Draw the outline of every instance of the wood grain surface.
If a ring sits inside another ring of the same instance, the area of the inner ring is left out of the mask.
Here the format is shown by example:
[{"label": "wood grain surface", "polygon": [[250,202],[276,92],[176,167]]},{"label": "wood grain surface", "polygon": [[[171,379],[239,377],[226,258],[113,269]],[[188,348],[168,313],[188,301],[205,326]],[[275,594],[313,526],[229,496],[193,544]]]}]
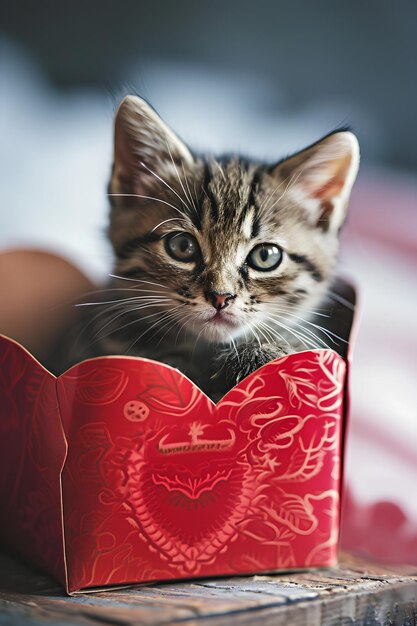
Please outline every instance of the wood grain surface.
[{"label": "wood grain surface", "polygon": [[0,625],[92,625],[105,624],[151,626],[182,623],[186,625],[231,626],[232,619],[238,625],[309,626],[363,625],[370,626],[417,626],[417,568],[402,567],[388,568],[369,564],[351,557],[343,557],[339,567],[289,574],[260,575],[141,586],[76,595],[68,597],[54,581],[9,556],[0,555]]}]

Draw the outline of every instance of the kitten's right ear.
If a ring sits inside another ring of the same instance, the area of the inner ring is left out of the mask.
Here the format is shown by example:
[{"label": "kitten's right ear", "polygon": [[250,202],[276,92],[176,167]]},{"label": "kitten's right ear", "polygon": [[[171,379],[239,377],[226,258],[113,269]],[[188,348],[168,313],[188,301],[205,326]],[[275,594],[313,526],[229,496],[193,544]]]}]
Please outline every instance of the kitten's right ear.
[{"label": "kitten's right ear", "polygon": [[331,133],[315,144],[279,163],[272,171],[272,175],[279,180],[284,189],[294,196],[305,209],[313,223],[325,230],[332,227],[337,233],[345,218],[349,196],[358,171],[359,161],[359,145],[355,136],[349,131],[342,130]]},{"label": "kitten's right ear", "polygon": [[192,155],[186,146],[168,127],[148,104],[138,96],[126,96],[120,105],[116,113],[114,131],[114,161],[110,189],[111,193],[142,193],[151,187],[161,183],[159,177],[164,179],[175,173],[175,168],[186,167],[194,162]]}]

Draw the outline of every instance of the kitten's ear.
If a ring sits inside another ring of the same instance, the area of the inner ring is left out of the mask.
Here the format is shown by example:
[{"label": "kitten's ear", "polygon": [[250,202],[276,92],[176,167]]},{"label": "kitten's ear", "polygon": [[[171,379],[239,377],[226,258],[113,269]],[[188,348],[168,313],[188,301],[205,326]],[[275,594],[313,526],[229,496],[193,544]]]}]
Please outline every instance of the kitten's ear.
[{"label": "kitten's ear", "polygon": [[333,229],[337,231],[343,223],[346,215],[348,202],[351,190],[356,177],[359,165],[359,144],[354,134],[348,131],[339,131],[331,134],[312,146],[280,163],[272,171],[273,176],[279,179],[283,186],[283,192],[288,187],[291,196],[296,198],[305,208],[314,222],[324,230]]},{"label": "kitten's ear", "polygon": [[193,163],[193,157],[185,145],[168,127],[148,104],[140,98],[135,96],[126,96],[120,105],[116,113],[114,131],[114,160],[111,184],[111,191],[119,193],[136,193],[153,184],[161,184],[157,176],[166,179],[172,172],[175,176],[175,167],[180,168]]}]

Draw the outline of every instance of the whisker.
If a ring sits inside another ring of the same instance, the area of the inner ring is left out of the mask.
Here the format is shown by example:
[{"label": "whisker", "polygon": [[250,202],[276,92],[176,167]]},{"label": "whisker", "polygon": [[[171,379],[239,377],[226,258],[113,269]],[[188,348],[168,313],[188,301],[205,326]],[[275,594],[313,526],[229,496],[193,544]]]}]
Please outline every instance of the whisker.
[{"label": "whisker", "polygon": [[[125,352],[129,352],[138,341],[142,338],[156,326],[159,322],[164,320],[166,316],[173,313],[173,311],[177,310],[182,307],[186,305],[185,304],[184,302],[183,304],[179,305],[168,311],[159,313],[162,318],[161,320],[157,320],[147,329],[137,337],[133,343],[129,345],[129,346]],[[140,318],[143,319],[147,319],[145,318]],[[148,318],[150,317],[152,316],[148,316]]]},{"label": "whisker", "polygon": [[[328,337],[331,342],[337,345],[337,343],[331,338],[334,337],[345,343],[349,343],[345,339],[341,337],[332,331],[303,318],[287,311],[283,311],[286,317],[294,318],[300,320],[305,324],[307,324],[319,330]],[[308,329],[303,329],[307,332]]]},{"label": "whisker", "polygon": [[[112,300],[105,301],[89,302],[78,303],[73,306],[78,307],[83,307],[90,306],[103,305],[117,303],[121,305],[124,303],[129,302],[142,300],[149,299],[153,299],[150,295],[148,296],[136,296],[128,298],[124,298]],[[154,297],[160,300],[166,299],[172,300],[172,298],[165,296],[156,296]]]},{"label": "whisker", "polygon": [[186,202],[182,199],[180,195],[163,179],[150,168],[142,161],[139,163],[144,167],[156,178],[161,182],[175,194],[182,203],[188,210],[190,209]]},{"label": "whisker", "polygon": [[267,319],[272,323],[278,326],[292,335],[299,341],[307,348],[309,344],[317,347],[315,343],[301,332],[289,327],[283,323],[281,319],[276,319],[268,316]]},{"label": "whisker", "polygon": [[[297,322],[290,322],[293,324],[293,328],[298,329],[297,331],[301,336],[306,337],[311,337],[314,344],[316,348],[320,348],[320,344],[325,347],[329,349],[331,348],[322,338],[311,330],[302,325]],[[329,338],[334,344],[335,342]]]},{"label": "whisker", "polygon": [[[102,329],[100,329],[99,333],[95,335],[94,340],[90,344],[90,345],[96,341],[103,339],[109,336],[113,333],[124,329],[132,325],[143,321],[143,320],[158,316],[165,314],[165,311],[160,311],[143,317],[141,316],[135,319],[130,321],[125,324],[120,326],[116,329],[112,329],[108,332],[102,335]],[[109,321],[110,323],[115,320],[114,319]],[[132,312],[136,309],[134,309],[129,312]],[[158,305],[152,305],[155,306],[160,306]],[[128,313],[129,311],[124,312]]]},{"label": "whisker", "polygon": [[[83,324],[81,329],[77,335],[74,340],[75,349],[77,350],[83,337],[87,335],[87,331],[92,327],[93,327],[96,322],[99,318],[104,316],[108,314],[112,311],[116,310],[120,307],[117,305],[112,305],[103,310],[99,310],[95,315],[91,316],[89,320],[86,322],[82,320]],[[91,346],[91,343],[87,344]]]},{"label": "whisker", "polygon": [[251,323],[247,322],[248,325],[251,332],[257,341],[257,342],[260,348],[261,347],[261,343],[259,337],[256,332]]},{"label": "whisker", "polygon": [[151,234],[156,231],[159,227],[169,222],[178,221],[184,221],[180,218],[168,218],[170,219],[163,220],[150,231]]},{"label": "whisker", "polygon": [[[103,330],[115,322],[119,318],[124,315],[152,307],[162,306],[166,306],[166,301],[162,302],[149,302],[142,304],[138,307],[128,308],[111,318],[105,325],[101,327],[99,331],[94,335],[93,340],[101,334]],[[142,321],[152,316],[151,314],[150,316],[140,317],[133,321],[122,326],[118,326],[117,329],[111,330],[109,334],[112,334],[112,332],[118,332],[124,328],[130,325],[130,323],[135,323],[137,320]]]},{"label": "whisker", "polygon": [[232,345],[236,354],[237,360],[240,366],[240,359],[239,354],[237,350],[236,344],[231,334],[229,334],[229,338]]},{"label": "whisker", "polygon": [[270,327],[266,322],[258,320],[256,325],[262,325],[266,330],[266,332],[271,333],[274,342],[278,339],[283,342],[290,346],[290,343],[276,330]]},{"label": "whisker", "polygon": [[355,305],[343,297],[331,290],[328,290],[328,296],[332,299],[341,304],[347,308],[353,311],[355,309]]},{"label": "whisker", "polygon": [[[302,306],[300,312],[304,312],[308,314],[316,315],[322,317],[331,318],[331,314],[319,313],[320,310],[324,311],[328,311],[328,307],[323,307],[319,309],[307,309]],[[263,300],[259,302],[262,304],[266,304],[281,308],[283,310],[294,311],[294,307],[286,304],[272,301]]]},{"label": "whisker", "polygon": [[158,299],[150,298],[150,296],[141,296],[130,299],[120,299],[113,301],[108,301],[108,303],[99,302],[96,304],[109,304],[113,302],[115,303],[111,306],[108,306],[91,317],[86,324],[83,319],[83,328],[78,337],[77,340],[82,336],[83,332],[87,330],[91,326],[95,323],[97,319],[106,315],[112,311],[116,310],[122,307],[126,307],[132,301],[136,301],[141,302],[142,298],[145,299],[147,304],[157,303]]},{"label": "whisker", "polygon": [[110,273],[111,274],[108,274],[110,277],[122,280],[138,283],[143,283],[155,286],[165,288],[163,289],[168,289],[168,286],[153,282],[142,279],[133,279],[135,278],[121,276]]},{"label": "whisker", "polygon": [[[160,338],[155,345],[155,348],[159,347],[160,343],[171,330],[175,329],[179,322],[178,321],[175,317],[175,314],[172,314],[172,316],[167,318],[165,322],[160,325],[154,332],[153,334],[157,333],[155,332],[161,333],[164,328],[166,328],[165,332]],[[168,360],[166,362],[169,364]]]},{"label": "whisker", "polygon": [[84,297],[113,292],[117,292],[122,291],[130,293],[136,291],[136,288],[133,286],[122,288],[104,288],[92,290],[78,295],[77,297],[71,298],[63,301],[61,305],[71,305],[76,306],[81,303],[79,301],[81,297]]},{"label": "whisker", "polygon": [[[119,300],[114,305],[106,307],[105,309],[100,311],[93,316],[85,323],[83,323],[83,327],[75,339],[76,346],[78,345],[83,335],[85,335],[88,329],[95,325],[95,324],[99,318],[105,316],[113,311],[116,311],[122,307],[127,307],[128,303],[123,300]],[[147,307],[159,305],[159,301],[155,299],[151,299],[147,296],[147,301],[143,302],[141,306],[134,309],[130,308],[124,311],[118,316],[116,316],[111,319],[103,326],[99,329],[93,337],[94,340],[106,327],[123,314],[128,313],[133,310],[140,310]],[[105,334],[102,338],[106,337],[112,332]],[[169,301],[169,298],[165,299]],[[95,342],[93,341],[89,345]],[[115,329],[116,331],[120,329]]]},{"label": "whisker", "polygon": [[192,358],[194,358],[195,351],[196,347],[201,335],[206,328],[209,322],[209,319],[207,322],[203,323],[202,327],[195,340],[195,341],[192,353]]},{"label": "whisker", "polygon": [[192,194],[189,184],[187,176],[185,171],[184,164],[182,161],[182,168],[185,182],[188,190],[189,196],[191,200],[192,207],[193,207],[196,214],[198,215],[198,210],[196,205],[195,200]]},{"label": "whisker", "polygon": [[183,320],[184,320],[179,329],[175,338],[175,345],[177,345],[177,340],[178,342],[179,335],[182,330],[187,324],[189,319],[195,317],[195,315],[194,313],[190,313],[185,316],[185,318],[183,315]]},{"label": "whisker", "polygon": [[184,212],[180,209],[174,205],[160,198],[140,194],[122,193],[108,193],[107,196],[110,197],[131,197],[150,200],[159,202],[168,206],[177,211],[180,215],[184,217]]},{"label": "whisker", "polygon": [[[190,204],[192,202],[191,201],[186,192],[180,176],[179,174],[178,169],[172,155],[167,139],[166,140],[166,146],[172,163],[175,169],[178,180],[183,191],[185,197]],[[188,209],[190,210],[190,205],[184,202],[183,202]]]},{"label": "whisker", "polygon": [[329,339],[331,341],[336,345],[338,345],[337,341],[335,341],[331,338],[333,337],[346,344],[348,344],[348,341],[335,333],[332,331],[314,323],[307,320],[304,322],[314,327],[321,332],[326,335]]},{"label": "whisker", "polygon": [[256,322],[255,323],[256,328],[264,338],[264,340],[265,338],[267,345],[270,341],[263,331],[261,327],[261,323],[260,325],[259,322],[260,321]]},{"label": "whisker", "polygon": [[[182,319],[174,319],[178,316],[177,315],[176,313],[173,313],[173,317],[167,320],[157,331],[161,331],[163,328],[167,327],[167,329],[163,335],[160,338],[156,345],[156,347],[160,345],[160,344],[168,333],[169,332],[174,329],[181,323]],[[188,314],[188,316],[190,315],[192,314]]]},{"label": "whisker", "polygon": [[[320,337],[311,330],[293,321],[293,326],[286,326],[289,332],[294,332],[301,338],[317,349],[324,346],[325,348],[330,349],[330,346]],[[283,325],[282,319],[280,319],[280,324]]]}]

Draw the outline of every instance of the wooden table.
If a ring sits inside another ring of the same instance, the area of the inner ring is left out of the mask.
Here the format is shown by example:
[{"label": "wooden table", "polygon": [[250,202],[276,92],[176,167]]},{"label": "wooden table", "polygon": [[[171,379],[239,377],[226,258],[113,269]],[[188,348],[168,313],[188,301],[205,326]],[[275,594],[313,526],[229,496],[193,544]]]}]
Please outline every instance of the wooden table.
[{"label": "wooden table", "polygon": [[73,625],[98,625],[107,624],[144,626],[181,623],[190,626],[273,625],[298,626],[349,626],[417,626],[417,568],[389,568],[373,565],[348,557],[342,558],[339,567],[293,574],[263,575],[142,586],[68,597],[54,581],[8,556],[0,556],[0,625],[50,626]]}]

